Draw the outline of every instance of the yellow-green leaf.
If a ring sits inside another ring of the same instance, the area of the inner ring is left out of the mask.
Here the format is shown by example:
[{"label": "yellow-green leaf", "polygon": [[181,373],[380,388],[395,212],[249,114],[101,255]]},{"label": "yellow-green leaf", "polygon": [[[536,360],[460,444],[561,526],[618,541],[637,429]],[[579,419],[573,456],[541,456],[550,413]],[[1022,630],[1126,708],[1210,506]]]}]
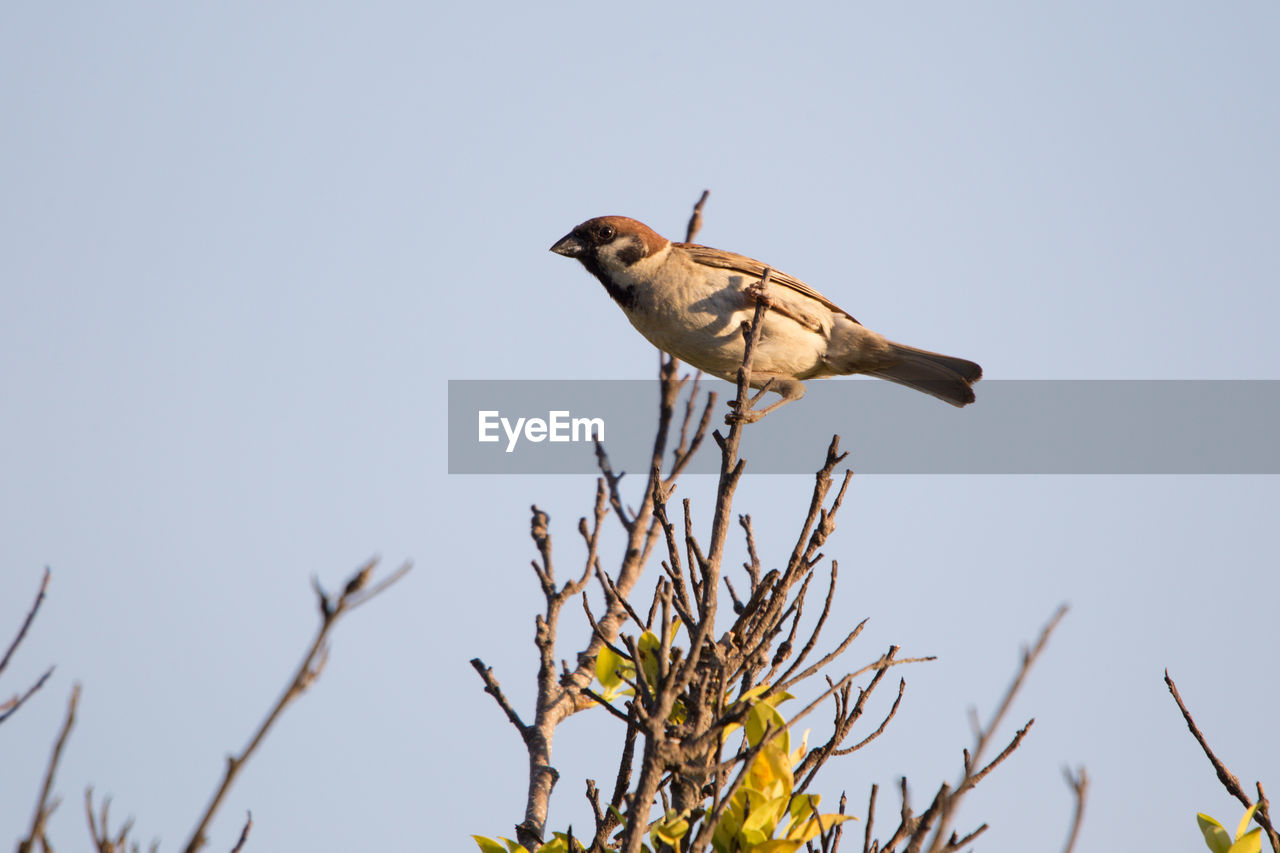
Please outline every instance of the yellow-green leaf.
[{"label": "yellow-green leaf", "polygon": [[657,635],[650,631],[644,631],[640,637],[637,644],[638,649],[641,653],[658,651],[660,649],[661,643]]},{"label": "yellow-green leaf", "polygon": [[807,742],[811,729],[806,729],[803,735],[801,743],[796,750],[791,753],[790,759],[793,766],[798,765],[804,758],[807,752]]},{"label": "yellow-green leaf", "polygon": [[656,843],[659,839],[669,846],[674,847],[679,839],[689,831],[689,824],[687,820],[673,813],[669,813],[668,817],[663,822],[654,824],[650,831],[651,838]]},{"label": "yellow-green leaf", "polygon": [[1232,840],[1220,823],[1211,817],[1202,813],[1197,815],[1197,821],[1207,845],[1213,853],[1228,853],[1232,845]]},{"label": "yellow-green leaf", "polygon": [[535,853],[568,853],[568,846],[566,841],[562,837],[557,837],[552,840],[540,846],[536,849]]},{"label": "yellow-green leaf", "polygon": [[780,818],[786,808],[790,793],[766,799],[758,804],[753,804],[752,810],[743,824],[743,829],[759,830],[764,833],[766,837],[772,837]]},{"label": "yellow-green leaf", "polygon": [[598,682],[607,689],[619,686],[623,681],[619,670],[627,661],[606,646],[602,646],[598,652],[595,664],[595,675]]},{"label": "yellow-green leaf", "polygon": [[1235,837],[1237,841],[1241,840],[1244,836],[1247,830],[1249,822],[1251,821],[1259,805],[1255,804],[1247,809],[1238,825]]},{"label": "yellow-green leaf", "polygon": [[509,853],[508,848],[501,843],[493,839],[477,835],[470,836],[475,840],[483,853]]},{"label": "yellow-green leaf", "polygon": [[1229,853],[1260,853],[1262,841],[1261,834],[1261,826],[1251,831],[1240,837],[1233,843],[1229,849]]},{"label": "yellow-green leaf", "polygon": [[775,741],[766,744],[756,756],[748,772],[746,783],[752,788],[770,798],[782,796],[790,796],[794,787],[794,777],[786,755]]},{"label": "yellow-green leaf", "polygon": [[752,688],[740,695],[734,704],[741,702],[750,702],[768,691],[770,685],[766,684],[761,684]]},{"label": "yellow-green leaf", "polygon": [[570,845],[570,838],[568,834],[564,832],[554,832],[553,834],[556,839],[563,842],[566,851],[581,851],[585,849],[583,844],[577,839],[572,839],[572,845]]},{"label": "yellow-green leaf", "polygon": [[789,733],[786,729],[786,721],[778,711],[766,702],[761,702],[754,705],[748,713],[745,723],[747,741],[750,746],[755,746],[759,744],[768,728],[780,730],[772,742],[780,745],[784,753],[790,753]]},{"label": "yellow-green leaf", "polygon": [[839,824],[857,818],[851,815],[829,814],[825,815],[816,815],[797,832],[791,833],[790,837],[806,842],[815,838],[819,835],[829,831]]},{"label": "yellow-green leaf", "polygon": [[813,814],[820,800],[819,795],[802,795],[792,799],[789,808],[789,814],[791,818],[791,828],[810,818]]},{"label": "yellow-green leaf", "polygon": [[726,809],[713,834],[712,844],[717,853],[727,853],[731,846],[731,842],[741,828],[738,818],[740,813],[731,813],[731,809]]},{"label": "yellow-green leaf", "polygon": [[794,853],[802,847],[803,842],[786,839],[767,841],[750,849],[752,853]]},{"label": "yellow-green leaf", "polygon": [[643,671],[650,686],[655,686],[658,679],[659,664],[658,657],[660,653],[661,641],[652,631],[645,631],[639,639],[637,646]]}]

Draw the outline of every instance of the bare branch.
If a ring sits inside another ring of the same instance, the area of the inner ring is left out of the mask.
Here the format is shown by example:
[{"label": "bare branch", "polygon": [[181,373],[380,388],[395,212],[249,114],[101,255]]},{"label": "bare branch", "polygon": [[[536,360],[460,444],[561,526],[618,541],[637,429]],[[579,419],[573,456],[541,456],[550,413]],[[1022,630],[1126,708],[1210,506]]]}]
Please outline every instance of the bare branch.
[{"label": "bare branch", "polygon": [[[0,675],[4,672],[17,649],[25,637],[45,597],[51,576],[51,570],[46,566],[37,594],[22,623],[17,634],[0,660]],[[33,695],[43,687],[54,671],[54,667],[50,666],[22,695],[16,695],[8,701],[0,704],[0,724],[13,714]]]},{"label": "bare branch", "polygon": [[222,779],[184,848],[185,853],[194,853],[206,843],[205,832],[238,774],[288,705],[302,694],[317,678],[327,658],[327,639],[333,627],[342,616],[380,594],[402,578],[412,566],[406,563],[374,587],[366,589],[378,560],[370,559],[350,576],[336,600],[324,592],[317,582],[313,583],[319,600],[321,622],[302,660],[282,693],[238,756],[228,756]]},{"label": "bare branch", "polygon": [[903,697],[905,688],[905,680],[901,678],[898,693],[888,713],[877,729],[855,745],[847,748],[836,750],[832,755],[839,756],[846,755],[861,749],[880,736],[885,730],[888,724],[895,715]]},{"label": "bare branch", "polygon": [[695,205],[688,224],[686,232],[686,238],[685,242],[693,243],[701,227],[702,221],[702,210],[709,196],[709,190],[704,190]]},{"label": "bare branch", "polygon": [[44,839],[46,822],[57,804],[50,800],[53,782],[62,752],[74,723],[80,694],[80,685],[76,684],[72,688],[63,725],[52,752],[41,787],[30,829],[26,839],[18,843],[18,853],[29,853],[33,851],[36,841]]},{"label": "bare branch", "polygon": [[739,516],[739,522],[744,531],[749,561],[743,565],[751,579],[751,589],[753,593],[759,584],[761,568],[761,564],[757,552],[751,517],[748,513]]},{"label": "bare branch", "polygon": [[1023,649],[1022,659],[1013,680],[993,712],[990,722],[984,727],[977,720],[976,711],[973,715],[975,731],[975,743],[972,752],[965,750],[963,773],[953,792],[949,793],[939,804],[939,818],[937,828],[928,850],[937,853],[948,846],[947,832],[962,797],[993,769],[1005,760],[1018,746],[1034,721],[1030,720],[1014,737],[995,759],[980,770],[975,770],[1034,664],[1046,647],[1049,638],[1068,610],[1065,604],[1058,608],[1042,628],[1034,645]]},{"label": "bare branch", "polygon": [[36,614],[44,600],[51,575],[51,570],[47,566],[44,571],[41,583],[36,596],[17,634],[4,655],[0,660],[0,675],[4,672],[17,648],[22,641],[34,620]]},{"label": "bare branch", "polygon": [[480,658],[473,658],[470,663],[483,680],[485,686],[484,691],[492,696],[523,738],[527,734],[528,727],[520,718],[518,713],[507,699],[501,689],[498,681],[492,674],[492,669],[486,665]]},{"label": "bare branch", "polygon": [[38,691],[42,688],[52,675],[55,668],[51,666],[21,695],[16,695],[0,705],[0,724],[11,716],[28,700]]},{"label": "bare branch", "polygon": [[251,811],[247,813],[246,821],[244,825],[240,836],[235,846],[232,848],[231,853],[240,853],[244,847],[248,839],[249,834],[252,827],[252,816]]},{"label": "bare branch", "polygon": [[1075,803],[1073,818],[1069,834],[1064,849],[1064,853],[1072,853],[1082,824],[1087,792],[1088,778],[1084,767],[1080,767],[1074,775],[1069,768],[1064,768],[1064,776],[1068,785],[1072,790]]},{"label": "bare branch", "polygon": [[875,804],[878,792],[878,784],[873,783],[870,793],[864,837],[863,853],[871,853],[872,847],[872,834],[874,822]]},{"label": "bare branch", "polygon": [[[1226,790],[1247,808],[1255,805],[1244,790],[1239,780],[1214,753],[1182,699],[1174,682],[1166,669],[1164,676],[1165,683],[1177,704],[1190,731],[1201,747],[1214,769],[1217,777]],[[1255,813],[1255,818],[1267,834],[1273,850],[1280,853],[1280,840],[1268,814],[1261,805]],[[1263,802],[1261,784],[1258,782],[1259,802]]]},{"label": "bare branch", "polygon": [[1036,720],[1032,717],[1022,728],[1018,730],[1007,746],[990,762],[978,772],[967,776],[962,785],[957,787],[955,791],[955,797],[974,787],[996,767],[1006,759],[1019,745]]}]

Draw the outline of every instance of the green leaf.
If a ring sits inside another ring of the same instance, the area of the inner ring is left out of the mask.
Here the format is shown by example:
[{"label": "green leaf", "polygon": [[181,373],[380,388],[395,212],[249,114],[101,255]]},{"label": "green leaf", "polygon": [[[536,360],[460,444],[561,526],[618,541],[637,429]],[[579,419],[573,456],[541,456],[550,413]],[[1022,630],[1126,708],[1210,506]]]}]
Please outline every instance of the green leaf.
[{"label": "green leaf", "polygon": [[1258,808],[1258,803],[1247,809],[1238,826],[1235,836],[1236,841],[1241,840],[1246,832],[1249,824]]},{"label": "green leaf", "polygon": [[814,814],[820,799],[819,795],[802,795],[792,799],[788,810],[791,820],[787,835],[791,836],[796,828]]},{"label": "green leaf", "polygon": [[794,787],[794,777],[786,755],[774,740],[765,745],[757,755],[748,771],[748,775],[745,784],[770,799],[784,795],[790,796]]},{"label": "green leaf", "polygon": [[768,691],[770,685],[766,684],[760,684],[741,694],[733,704],[740,702],[749,702],[761,696]]},{"label": "green leaf", "polygon": [[552,840],[538,847],[533,853],[568,853],[568,846],[566,841],[562,837],[557,837]]},{"label": "green leaf", "polygon": [[1213,853],[1228,853],[1232,845],[1232,840],[1218,821],[1200,812],[1197,816],[1197,821],[1207,845]]},{"label": "green leaf", "polygon": [[760,830],[767,838],[773,835],[780,817],[784,813],[789,797],[789,792],[782,796],[766,799],[758,804],[753,803],[751,812],[743,823],[742,830]]},{"label": "green leaf", "polygon": [[1240,837],[1233,843],[1229,849],[1229,853],[1260,853],[1262,841],[1261,834],[1261,826],[1251,831]]},{"label": "green leaf", "polygon": [[765,702],[761,702],[752,706],[745,722],[747,741],[750,746],[757,746],[763,738],[768,726],[782,731],[775,737],[772,743],[781,745],[782,751],[790,753],[789,733],[786,729],[786,721],[777,710]]},{"label": "green leaf", "polygon": [[493,839],[477,835],[470,836],[475,840],[483,853],[509,853],[508,848],[504,845]]},{"label": "green leaf", "polygon": [[564,832],[553,832],[555,838],[563,842],[565,846],[566,853],[570,851],[581,851],[585,849],[581,841],[576,838],[572,839],[572,845],[570,845],[570,836]]},{"label": "green leaf", "polygon": [[674,814],[662,823],[655,824],[651,829],[651,839],[655,841],[660,840],[670,846],[674,847],[680,838],[688,832],[690,823],[685,819]]},{"label": "green leaf", "polygon": [[638,640],[637,647],[640,657],[640,662],[647,680],[651,688],[656,687],[658,679],[659,665],[658,658],[661,648],[661,641],[652,631],[645,631]]},{"label": "green leaf", "polygon": [[768,841],[751,848],[751,853],[794,853],[802,847],[803,842],[785,839]]},{"label": "green leaf", "polygon": [[619,686],[623,681],[619,670],[627,661],[606,646],[602,646],[598,652],[595,664],[595,677],[600,684],[607,689]]},{"label": "green leaf", "polygon": [[726,809],[715,829],[712,840],[713,849],[718,853],[728,853],[732,846],[732,842],[740,830],[740,818],[741,812],[740,807],[735,813],[731,807]]}]

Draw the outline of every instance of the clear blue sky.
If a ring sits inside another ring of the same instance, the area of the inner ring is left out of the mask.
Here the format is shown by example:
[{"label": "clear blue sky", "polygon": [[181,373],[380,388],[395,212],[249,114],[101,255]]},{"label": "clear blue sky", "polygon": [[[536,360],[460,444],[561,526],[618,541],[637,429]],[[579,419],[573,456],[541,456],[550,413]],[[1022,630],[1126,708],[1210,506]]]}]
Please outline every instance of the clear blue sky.
[{"label": "clear blue sky", "polygon": [[[248,768],[212,832],[212,850],[231,848],[246,808],[256,816],[249,850],[468,849],[467,833],[507,834],[521,816],[526,761],[519,741],[466,662],[482,655],[523,710],[532,697],[534,584],[527,506],[546,508],[566,567],[577,559],[576,518],[590,508],[591,479],[449,477],[445,472],[445,381],[451,378],[649,378],[657,360],[590,277],[546,248],[583,218],[621,212],[677,236],[699,191],[713,189],[702,241],[776,263],[892,337],[977,359],[992,378],[1279,378],[1280,189],[1279,10],[1273,3],[865,4],[542,5],[222,3],[202,7],[125,3],[13,5],[0,35],[0,639],[18,625],[45,564],[54,569],[51,597],[0,689],[6,696],[57,662],[49,687],[0,729],[0,844],[25,826],[72,681],[84,682],[81,715],[58,780],[65,801],[51,824],[59,850],[88,849],[80,801],[88,783],[170,851],[186,838],[230,751],[238,749],[294,665],[315,618],[308,577],[337,581],[371,553],[418,564],[403,586],[341,626],[327,671]],[[960,824],[991,823],[981,850],[1059,849],[1071,812],[1061,766],[1086,764],[1094,783],[1080,849],[1201,850],[1194,812],[1239,818],[1184,728],[1160,678],[1168,666],[1219,752],[1243,779],[1280,787],[1280,741],[1274,735],[1277,577],[1274,530],[1280,483],[1268,477],[991,477],[858,477],[829,553],[842,561],[842,619],[872,619],[848,666],[869,660],[891,642],[941,661],[909,672],[904,709],[881,742],[830,769],[818,789],[862,803],[869,785],[908,774],[919,797],[957,774],[971,704],[986,712],[1014,669],[1018,648],[1062,600],[1074,607],[1013,712],[1038,721],[1021,751],[967,800]],[[587,825],[582,777],[611,778],[620,731],[601,713],[560,729],[553,824]],[[755,515],[766,562],[782,560],[810,478],[747,478],[738,507]],[[704,477],[682,487],[705,507],[713,484]]]}]

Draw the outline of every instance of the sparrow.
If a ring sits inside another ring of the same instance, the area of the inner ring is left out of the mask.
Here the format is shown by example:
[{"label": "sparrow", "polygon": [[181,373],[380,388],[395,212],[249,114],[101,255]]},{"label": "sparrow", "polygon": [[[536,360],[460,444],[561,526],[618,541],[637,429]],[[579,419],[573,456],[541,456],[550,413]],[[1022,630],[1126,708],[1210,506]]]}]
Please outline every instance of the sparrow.
[{"label": "sparrow", "polygon": [[621,216],[602,216],[583,222],[554,244],[549,251],[578,260],[602,285],[633,325],[651,344],[703,371],[733,382],[744,357],[743,323],[751,323],[766,268],[770,270],[762,332],[753,360],[750,387],[777,392],[782,398],[764,409],[740,413],[751,421],[805,394],[804,380],[847,374],[867,374],[918,390],[959,407],[975,401],[972,385],[982,377],[981,367],[974,362],[893,342],[868,328],[806,283],[746,256],[691,243],[673,243],[637,220]]}]

